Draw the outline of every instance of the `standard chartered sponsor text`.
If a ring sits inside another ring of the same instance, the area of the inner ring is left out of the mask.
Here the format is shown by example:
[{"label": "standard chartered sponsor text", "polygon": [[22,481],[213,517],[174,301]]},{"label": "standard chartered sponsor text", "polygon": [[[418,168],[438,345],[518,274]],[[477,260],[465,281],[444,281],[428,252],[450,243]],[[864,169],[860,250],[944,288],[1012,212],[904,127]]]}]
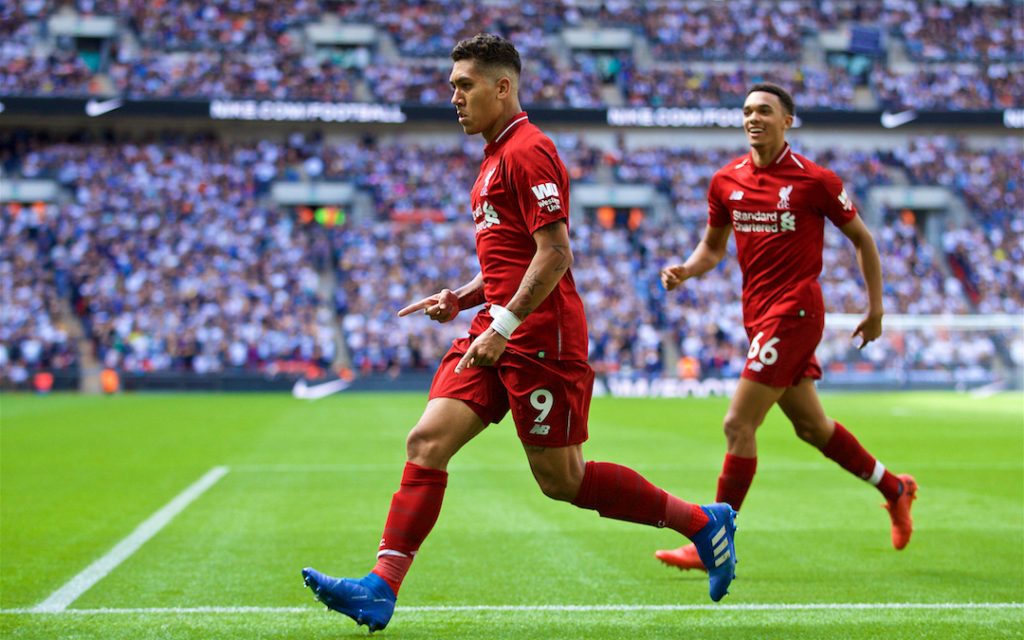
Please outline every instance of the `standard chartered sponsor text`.
[{"label": "standard chartered sponsor text", "polygon": [[778,221],[779,213],[775,211],[748,211],[732,210],[733,224],[735,231],[746,233],[777,233],[779,229]]},{"label": "standard chartered sponsor text", "polygon": [[778,221],[778,212],[773,211],[765,212],[761,211],[751,212],[736,210],[732,210],[732,216],[735,222],[767,222],[774,223]]}]

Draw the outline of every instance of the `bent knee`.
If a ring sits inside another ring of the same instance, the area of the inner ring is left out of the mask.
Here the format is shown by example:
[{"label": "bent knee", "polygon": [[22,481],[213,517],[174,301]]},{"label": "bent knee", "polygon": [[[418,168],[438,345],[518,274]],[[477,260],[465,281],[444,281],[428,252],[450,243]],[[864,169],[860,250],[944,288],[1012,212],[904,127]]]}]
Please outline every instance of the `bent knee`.
[{"label": "bent knee", "polygon": [[830,435],[830,423],[827,421],[822,421],[811,419],[799,419],[791,421],[796,435],[802,440],[818,447],[824,446],[827,442]]},{"label": "bent knee", "polygon": [[544,495],[554,500],[569,502],[574,500],[579,490],[579,486],[572,483],[559,480],[551,480],[545,481],[537,478],[538,485]]},{"label": "bent knee", "polygon": [[747,439],[753,437],[759,424],[753,421],[742,418],[735,414],[729,413],[723,421],[723,430],[728,440]]},{"label": "bent knee", "polygon": [[406,447],[408,460],[421,465],[434,466],[447,463],[447,458],[444,453],[442,443],[429,430],[417,425],[410,432],[407,438]]}]

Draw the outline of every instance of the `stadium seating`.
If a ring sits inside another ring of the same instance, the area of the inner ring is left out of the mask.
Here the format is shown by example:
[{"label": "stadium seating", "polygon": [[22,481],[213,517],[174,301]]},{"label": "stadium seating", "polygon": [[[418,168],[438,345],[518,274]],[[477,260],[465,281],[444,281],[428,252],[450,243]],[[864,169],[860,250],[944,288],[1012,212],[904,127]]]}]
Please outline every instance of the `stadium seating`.
[{"label": "stadium seating", "polygon": [[[0,314],[0,378],[23,378],[36,368],[68,370],[82,365],[69,313],[80,323],[100,363],[127,371],[270,371],[295,365],[326,369],[342,359],[364,372],[431,368],[466,322],[438,326],[421,317],[396,319],[396,309],[438,288],[465,283],[477,270],[472,234],[464,219],[480,155],[479,141],[426,136],[380,142],[371,135],[328,140],[316,133],[274,134],[257,143],[209,136],[37,136],[0,131],[0,161],[5,176],[55,179],[67,196],[47,206],[4,205],[0,277],[5,303]],[[793,88],[800,109],[976,110],[1020,107],[1024,89],[1024,5],[1017,1],[968,7],[927,0],[797,2],[574,2],[567,0],[444,2],[302,0],[288,4],[241,0],[222,6],[111,0],[31,1],[0,6],[0,96],[120,95],[133,99],[252,98],[448,105],[449,46],[457,39],[487,29],[511,36],[524,55],[523,104],[561,108],[739,106],[750,83],[772,79]],[[587,216],[573,221],[577,277],[590,321],[592,363],[601,372],[655,373],[676,369],[687,376],[736,375],[746,343],[739,310],[740,276],[733,260],[670,296],[657,285],[661,266],[684,258],[697,243],[706,218],[706,191],[712,173],[743,146],[631,146],[558,132],[554,136],[574,184],[648,184],[670,204],[671,220],[619,229]],[[841,175],[862,206],[873,186],[942,185],[963,202],[969,223],[944,229],[938,243],[908,211],[880,210],[874,232],[883,256],[888,313],[1024,313],[1022,153],[1019,144],[991,145],[934,136],[880,149],[807,153]],[[885,337],[877,348],[860,353],[839,333],[828,334],[819,354],[826,366],[863,368],[972,366],[992,359],[991,340],[909,331]],[[345,182],[369,198],[376,216],[333,229],[302,225],[294,210],[269,198],[272,183]],[[854,253],[838,231],[827,232],[823,284],[830,311],[856,313],[865,305]],[[833,50],[830,43],[860,28],[880,37],[877,51]],[[364,26],[373,36],[368,42],[324,44],[314,32]],[[109,35],[80,39],[66,26],[79,20],[116,18]],[[570,33],[621,35],[610,50],[566,35]]]},{"label": "stadium seating", "polygon": [[[478,3],[450,0],[439,3],[308,0],[284,5],[254,0],[196,9],[190,4],[83,0],[72,5],[43,1],[10,4],[0,10],[0,93],[10,95],[74,96],[120,94],[140,99],[218,97],[445,104],[448,98],[447,56],[453,42],[486,29],[501,33],[516,41],[524,57],[523,103],[556,107],[736,105],[747,82],[762,77],[790,84],[804,107],[839,109],[906,108],[949,110],[999,109],[1021,105],[1024,8],[1020,2],[984,3],[977,8],[926,0],[896,0],[879,5],[842,1],[820,3],[733,1],[575,3],[564,0]],[[115,33],[85,45],[71,34],[51,28],[56,17],[117,17]],[[633,45],[617,50],[570,48],[565,34],[569,29],[628,31]],[[377,37],[371,42],[326,45],[310,35],[309,28],[368,27]],[[851,42],[834,51],[821,42],[857,29],[867,30],[874,45],[863,47]],[[858,97],[856,90],[861,84],[870,90]]]},{"label": "stadium seating", "polygon": [[[37,215],[5,209],[4,285],[25,303],[9,308],[1,324],[9,367],[13,352],[25,365],[74,366],[75,356],[52,308],[69,293],[103,363],[129,371],[259,369],[295,361],[326,368],[335,360],[339,326],[354,369],[369,372],[432,367],[454,337],[466,331],[463,319],[441,327],[421,317],[397,319],[395,311],[424,295],[468,281],[478,270],[470,227],[459,218],[468,210],[467,191],[447,186],[471,184],[480,147],[467,141],[431,144],[327,143],[314,136],[293,135],[286,142],[232,143],[184,138],[120,143],[22,141],[4,167],[17,176],[55,178],[74,194],[72,201]],[[705,193],[712,172],[739,149],[651,148],[607,152],[578,142],[563,151],[577,183],[596,182],[600,173],[619,183],[650,183],[670,198],[677,220],[666,230],[605,228],[594,220],[574,221],[575,273],[589,315],[592,359],[597,370],[653,373],[671,368],[675,357],[693,357],[703,375],[732,375],[741,365],[746,341],[739,309],[740,278],[734,259],[670,296],[657,283],[661,266],[684,258],[697,243],[706,217]],[[885,305],[889,313],[1023,312],[1020,220],[1022,152],[1012,147],[975,150],[940,139],[922,138],[892,152],[828,151],[816,158],[843,175],[860,202],[869,188],[899,180],[948,186],[961,196],[972,212],[974,224],[945,231],[943,253],[928,243],[907,213],[888,212],[875,232],[886,275]],[[381,218],[331,229],[301,227],[290,210],[265,199],[270,180],[350,180],[371,195]],[[852,249],[837,230],[827,233],[823,285],[830,311],[856,313],[864,309],[863,289]],[[822,361],[886,367],[906,345],[894,343],[861,356],[842,335],[823,343]],[[413,224],[391,221],[383,213],[441,211],[438,223]],[[317,273],[332,264],[338,286],[333,300],[317,291]],[[961,347],[968,358],[993,357],[981,346]],[[196,236],[201,227],[214,241]]]}]

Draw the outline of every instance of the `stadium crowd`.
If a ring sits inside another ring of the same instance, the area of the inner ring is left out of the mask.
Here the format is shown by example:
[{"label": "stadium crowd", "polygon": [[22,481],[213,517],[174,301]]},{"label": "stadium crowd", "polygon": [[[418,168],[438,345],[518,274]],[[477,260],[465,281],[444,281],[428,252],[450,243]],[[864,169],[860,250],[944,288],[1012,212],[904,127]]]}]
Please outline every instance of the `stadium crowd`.
[{"label": "stadium crowd", "polygon": [[[208,138],[185,141],[110,144],[101,142],[29,144],[20,157],[8,159],[7,166],[26,177],[52,177],[71,192],[72,199],[38,221],[37,233],[48,239],[49,258],[66,263],[70,299],[102,365],[130,372],[185,370],[199,373],[251,369],[273,372],[273,367],[296,361],[325,368],[334,361],[336,329],[328,307],[320,310],[317,273],[310,265],[311,243],[286,210],[256,201],[254,172],[259,161],[280,151],[257,145],[226,146]],[[48,286],[42,258],[39,271],[27,270],[12,276],[17,294]],[[16,336],[27,311],[16,304],[19,313],[5,314],[2,332]],[[23,260],[17,252],[6,271],[14,273]]]},{"label": "stadium crowd", "polygon": [[[468,210],[467,186],[474,178],[480,147],[468,141],[412,144],[373,141],[326,143],[320,137],[295,134],[283,142],[229,143],[203,138],[119,142],[7,140],[2,170],[11,175],[54,178],[73,195],[69,203],[33,209],[10,205],[3,210],[3,257],[0,267],[4,312],[0,316],[0,367],[73,366],[77,357],[56,308],[61,298],[71,301],[103,364],[129,371],[191,370],[202,373],[231,369],[267,371],[294,361],[326,369],[336,360],[339,325],[353,366],[362,372],[432,367],[453,337],[465,331],[468,317],[441,327],[420,317],[397,319],[396,309],[445,286],[456,287],[477,271],[471,228],[458,219]],[[577,279],[589,315],[593,366],[600,371],[656,372],[672,368],[674,358],[688,359],[701,375],[733,375],[741,365],[746,343],[739,308],[740,277],[734,259],[669,296],[657,285],[660,266],[684,258],[699,240],[706,217],[705,194],[712,172],[739,149],[673,148],[598,149],[568,135],[559,142],[574,181],[585,182],[608,176],[617,182],[652,184],[673,203],[676,221],[669,229],[604,227],[593,216],[573,222]],[[890,184],[897,173],[913,183],[945,185],[963,198],[973,223],[948,229],[941,252],[926,241],[911,212],[888,212],[876,233],[886,275],[885,305],[888,313],[1024,313],[1024,226],[1021,221],[1020,148],[970,149],[961,141],[924,137],[891,152],[826,151],[816,158],[842,175],[861,202],[870,186]],[[371,195],[378,210],[394,215],[330,230],[299,226],[293,212],[266,199],[271,180],[347,180]],[[953,356],[971,362],[994,357],[986,339],[895,332],[870,350],[859,353],[842,334],[828,336],[820,354],[826,365],[884,366],[914,352],[920,360],[906,366],[943,366]],[[829,311],[855,313],[864,309],[863,291],[852,249],[837,230],[828,231],[823,284]],[[337,285],[333,299],[320,295],[318,273],[332,264]]]},{"label": "stadium crowd", "polygon": [[329,57],[305,54],[301,51],[218,52],[214,51],[180,52],[169,53],[161,50],[146,49],[133,56],[120,56],[110,65],[109,76],[116,93],[137,99],[160,98],[223,98],[242,97],[264,99],[292,99],[326,101],[356,101],[359,73],[336,63]]},{"label": "stadium crowd", "polygon": [[[445,104],[448,98],[447,55],[453,41],[486,29],[502,33],[517,42],[525,65],[522,92],[524,104],[580,108],[622,104],[650,106],[736,106],[738,90],[760,74],[780,75],[779,68],[747,69],[746,62],[786,64],[782,80],[790,83],[806,107],[845,109],[864,108],[854,101],[855,86],[866,80],[878,107],[954,110],[1021,107],[1024,49],[1024,6],[1019,2],[967,6],[924,0],[892,0],[870,5],[842,1],[761,3],[753,0],[726,2],[577,3],[570,0],[536,0],[479,4],[456,0],[429,3],[310,0],[284,4],[258,0],[236,0],[227,4],[151,3],[140,0],[79,0],[73,3],[38,0],[0,7],[0,93],[8,95],[122,95],[134,98],[252,98]],[[862,24],[902,43],[911,59],[928,64],[912,71],[892,69],[884,58],[872,61],[867,72],[852,74],[842,66],[801,61],[807,36]],[[49,34],[47,19],[67,10],[79,15],[114,16],[123,25],[104,52],[87,64],[71,36]],[[559,34],[568,28],[627,28],[645,43],[651,59],[639,64],[632,51],[569,51]],[[309,39],[304,26],[335,21],[371,25],[395,46],[320,47]],[[693,61],[716,64],[714,70],[693,70]]]},{"label": "stadium crowd", "polygon": [[887,0],[884,18],[892,34],[902,37],[911,58],[923,62],[946,61],[985,62],[1024,62],[1024,4],[1014,1],[990,3],[963,2],[959,3],[925,2],[918,0]]},{"label": "stadium crowd", "polygon": [[731,72],[714,72],[692,71],[682,67],[655,69],[645,72],[636,71],[625,75],[622,84],[626,102],[629,106],[680,107],[741,107],[748,87],[758,82],[771,80],[792,88],[793,93],[800,96],[802,108],[853,109],[854,85],[849,75],[834,68],[824,71],[779,66],[755,72],[738,69]]},{"label": "stadium crowd", "polygon": [[47,205],[24,207],[17,203],[6,203],[0,210],[0,379],[6,378],[18,384],[27,380],[30,372],[41,369],[58,370],[75,368],[78,363],[77,347],[63,321],[60,306],[70,293],[68,253],[57,245],[55,237],[45,221],[51,214]]},{"label": "stadium crowd", "polygon": [[[208,141],[109,144],[32,142],[4,159],[5,170],[27,177],[53,177],[75,194],[72,202],[48,213],[5,209],[3,281],[7,304],[1,325],[4,347],[0,362],[69,366],[76,356],[52,309],[60,296],[71,298],[104,363],[130,371],[180,369],[207,372],[233,367],[263,369],[276,362],[298,360],[328,367],[336,355],[334,325],[317,293],[317,267],[335,263],[338,286],[333,302],[353,365],[362,371],[431,367],[452,337],[466,329],[457,322],[441,328],[421,318],[397,319],[396,308],[433,290],[466,282],[476,270],[471,234],[459,223],[402,224],[386,221],[357,224],[330,233],[327,242],[296,227],[290,212],[260,199],[271,180],[350,180],[371,194],[382,212],[440,212],[443,221],[454,221],[467,208],[465,191],[443,185],[471,183],[475,170],[473,144],[326,144],[317,138],[294,135],[285,143],[225,144]],[[608,164],[616,181],[650,183],[668,196],[680,221],[672,233],[645,233],[646,229],[605,228],[590,219],[573,223],[579,257],[575,271],[589,313],[593,362],[600,371],[660,372],[673,352],[696,361],[701,372],[729,375],[741,364],[745,342],[736,295],[723,299],[722,291],[739,292],[739,275],[732,261],[668,299],[656,282],[661,265],[685,256],[700,238],[705,214],[704,196],[712,171],[737,150],[655,148],[603,151],[566,140],[566,160],[576,181],[594,180],[598,163]],[[978,223],[946,232],[944,257],[925,241],[911,217],[892,214],[876,233],[887,273],[886,306],[890,313],[1022,312],[1022,274],[1019,170],[1024,161],[1019,150],[959,150],[950,158],[948,140],[924,138],[892,153],[828,152],[817,158],[846,177],[855,194],[891,181],[892,171],[903,171],[912,182],[946,185],[963,196]],[[858,312],[864,304],[854,255],[837,231],[827,236],[823,283],[831,311]],[[911,331],[866,353],[877,367],[905,349]],[[823,360],[862,360],[839,336],[823,345]],[[962,271],[947,275],[940,263],[947,259]],[[993,357],[976,343],[968,357]],[[950,337],[945,344],[953,352],[969,348]]]}]

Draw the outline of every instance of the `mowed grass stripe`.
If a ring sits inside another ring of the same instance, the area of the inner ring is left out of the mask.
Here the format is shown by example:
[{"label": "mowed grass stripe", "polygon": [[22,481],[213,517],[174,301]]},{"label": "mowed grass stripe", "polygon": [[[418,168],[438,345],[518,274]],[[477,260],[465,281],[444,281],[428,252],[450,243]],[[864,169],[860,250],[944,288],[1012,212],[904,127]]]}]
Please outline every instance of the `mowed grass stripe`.
[{"label": "mowed grass stripe", "polygon": [[[708,637],[712,631],[747,637],[936,638],[1021,637],[1024,594],[1023,406],[1019,396],[997,396],[981,402],[953,394],[827,396],[824,405],[890,468],[915,473],[923,488],[914,513],[918,529],[907,551],[893,552],[879,494],[798,440],[779,412],[773,411],[759,435],[762,464],[740,523],[741,566],[734,591],[723,606],[708,602],[706,575],[664,568],[653,559],[653,550],[683,543],[676,533],[611,521],[542,497],[509,422],[491,427],[454,459],[441,518],[414,565],[389,632],[405,638],[591,638],[598,640]],[[1,467],[3,543],[1,638],[182,639],[365,636],[351,621],[312,605],[298,571],[308,564],[337,575],[360,575],[371,567],[388,503],[400,480],[406,434],[425,404],[422,394],[344,394],[310,405],[283,396],[127,395],[102,399],[103,411],[85,411],[96,399],[69,397],[4,396]],[[721,422],[726,400],[634,400],[595,398],[586,457],[632,465],[657,484],[686,499],[711,499],[724,450]],[[222,482],[60,615],[27,614],[36,603],[109,548],[174,494],[213,465],[231,466],[230,482]],[[801,604],[873,608],[790,609]],[[908,416],[891,417],[892,407],[908,407]],[[124,610],[110,615],[69,612]]]},{"label": "mowed grass stripe", "polygon": [[226,467],[214,467],[141,524],[106,554],[91,564],[34,608],[34,612],[61,612],[138,550],[143,545],[174,519],[180,513],[225,475],[229,472]]}]

